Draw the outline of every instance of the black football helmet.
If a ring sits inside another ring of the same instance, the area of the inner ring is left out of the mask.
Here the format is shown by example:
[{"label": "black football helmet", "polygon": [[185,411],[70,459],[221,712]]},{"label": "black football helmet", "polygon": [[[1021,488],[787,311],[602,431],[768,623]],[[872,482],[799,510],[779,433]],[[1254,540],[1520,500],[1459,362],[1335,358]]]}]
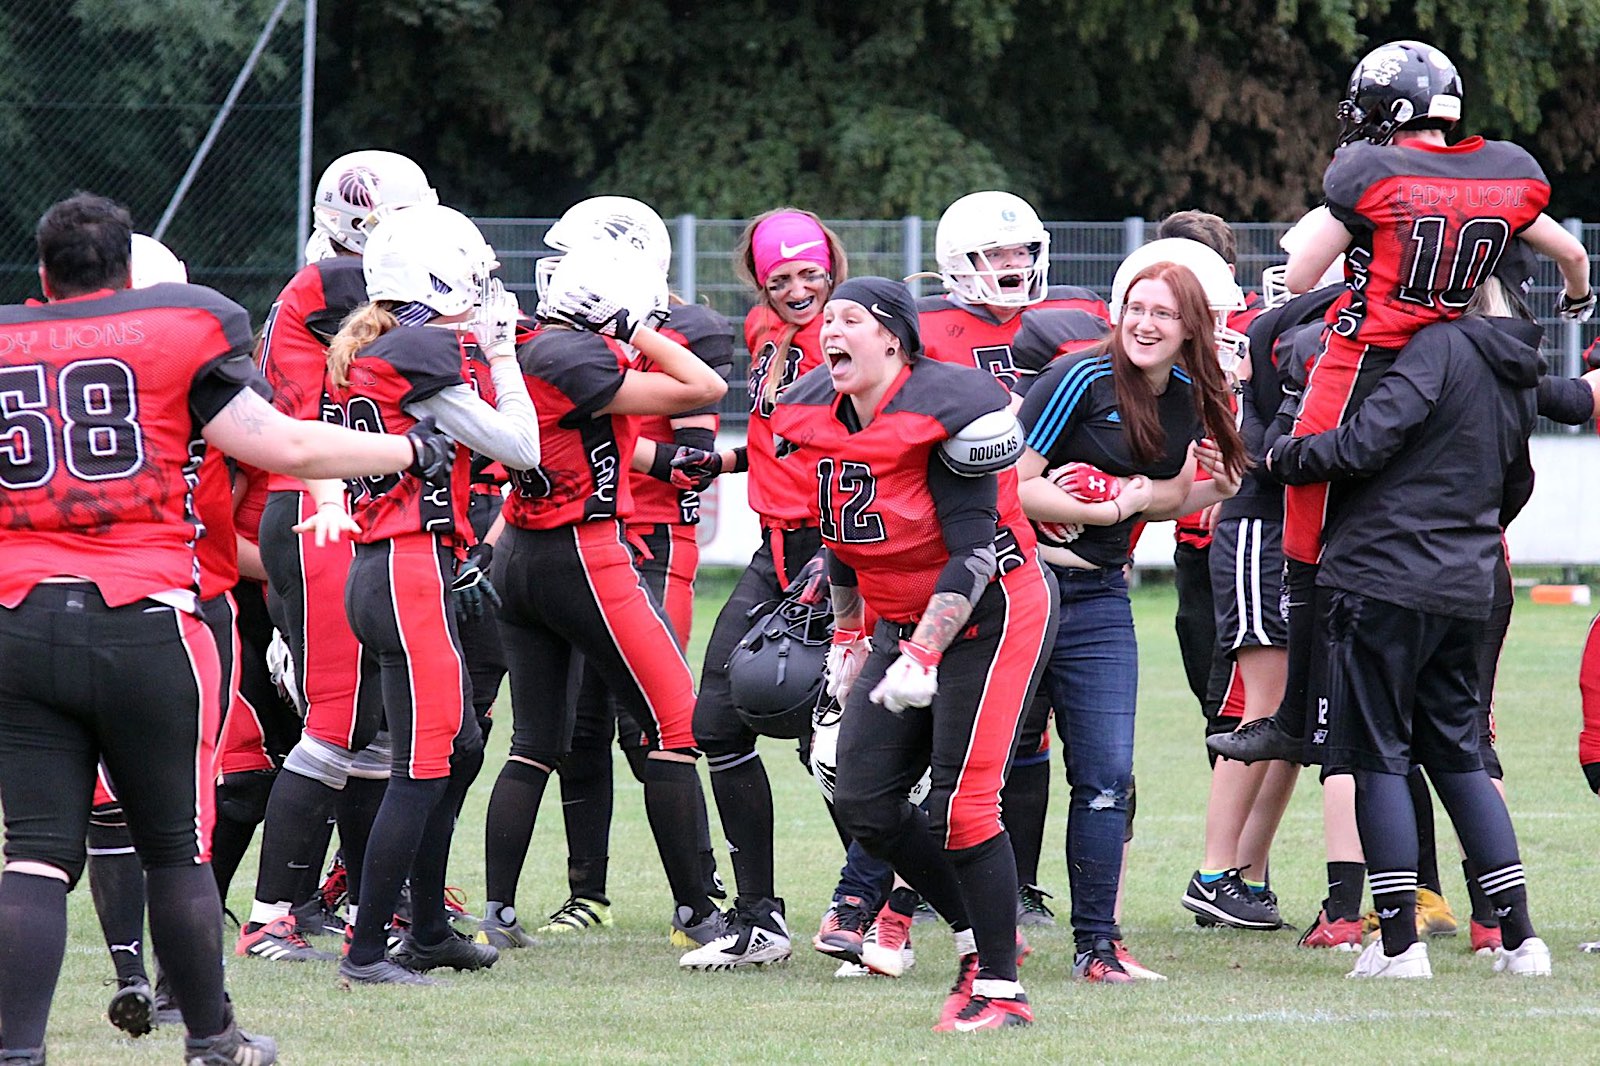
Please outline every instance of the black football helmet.
[{"label": "black football helmet", "polygon": [[1336,111],[1341,123],[1339,146],[1359,140],[1386,145],[1401,127],[1448,129],[1460,120],[1462,85],[1456,66],[1440,49],[1418,41],[1403,40],[1384,44],[1365,55],[1351,74],[1345,97]]},{"label": "black football helmet", "polygon": [[825,606],[799,603],[796,597],[783,598],[757,609],[758,618],[731,654],[727,667],[732,701],[741,719],[757,735],[795,740],[812,731],[812,716],[823,688],[825,663],[832,636],[832,612]]}]

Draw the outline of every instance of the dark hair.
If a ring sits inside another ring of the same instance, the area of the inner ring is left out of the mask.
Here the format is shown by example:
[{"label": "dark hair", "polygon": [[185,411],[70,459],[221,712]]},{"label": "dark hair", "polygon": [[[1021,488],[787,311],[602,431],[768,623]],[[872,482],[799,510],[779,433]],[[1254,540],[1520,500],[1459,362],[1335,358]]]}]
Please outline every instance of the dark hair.
[{"label": "dark hair", "polygon": [[130,272],[132,222],[127,210],[110,199],[80,190],[72,196],[55,204],[43,214],[36,229],[36,241],[47,284],[52,295],[64,297],[76,296],[106,288],[127,288]]},{"label": "dark hair", "polygon": [[[760,303],[773,307],[766,293],[765,280],[756,277],[753,241],[755,230],[766,219],[782,213],[798,213],[806,215],[816,221],[826,238],[832,267],[829,293],[849,277],[847,256],[840,239],[815,213],[788,206],[781,206],[762,213],[751,220],[737,238],[732,253],[736,275],[756,290]],[[776,346],[777,353],[786,353],[802,327],[788,323]],[[766,399],[769,403],[775,401],[781,374],[768,374]]]},{"label": "dark hair", "polygon": [[1231,266],[1237,264],[1237,239],[1229,224],[1221,217],[1211,213],[1198,210],[1186,210],[1171,214],[1161,221],[1156,234],[1157,238],[1186,238],[1203,244],[1215,251]]},{"label": "dark hair", "polygon": [[[1190,376],[1195,407],[1206,434],[1217,443],[1227,467],[1240,474],[1251,464],[1235,424],[1230,399],[1230,391],[1216,356],[1215,317],[1198,278],[1187,267],[1171,262],[1158,262],[1137,273],[1128,286],[1127,294],[1142,280],[1161,280],[1172,289],[1187,337],[1180,349],[1176,365]],[[1157,408],[1157,394],[1126,352],[1120,326],[1114,327],[1105,344],[1112,355],[1113,378],[1118,405],[1133,457],[1142,462],[1151,462],[1159,456],[1165,443]]]}]

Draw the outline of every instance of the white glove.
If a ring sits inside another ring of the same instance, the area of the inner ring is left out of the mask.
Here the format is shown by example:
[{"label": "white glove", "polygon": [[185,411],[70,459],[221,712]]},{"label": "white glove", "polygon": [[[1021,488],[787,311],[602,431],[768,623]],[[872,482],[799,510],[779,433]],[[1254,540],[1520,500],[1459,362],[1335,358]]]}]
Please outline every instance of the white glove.
[{"label": "white glove", "polygon": [[1574,300],[1562,291],[1556,306],[1557,316],[1563,320],[1581,323],[1589,321],[1595,311],[1596,303],[1596,293],[1592,290],[1583,297]]},{"label": "white glove", "polygon": [[870,642],[862,630],[836,630],[825,661],[825,682],[827,694],[843,705],[871,650]]},{"label": "white glove", "polygon": [[274,629],[272,639],[266,651],[266,658],[269,674],[280,694],[293,705],[303,719],[306,711],[297,688],[294,666],[289,647],[281,632]]},{"label": "white glove", "polygon": [[506,290],[499,278],[490,278],[484,299],[476,311],[469,326],[481,350],[490,358],[514,355],[516,330],[521,309],[514,294]]},{"label": "white glove", "polygon": [[929,706],[938,690],[937,666],[942,654],[911,641],[902,640],[899,645],[901,654],[890,666],[883,678],[870,694],[870,700],[897,714],[909,708]]},{"label": "white glove", "polygon": [[652,326],[661,320],[667,307],[666,278],[640,252],[618,247],[587,247],[563,255],[555,267],[538,306],[538,317],[569,324],[628,344],[641,326]]}]

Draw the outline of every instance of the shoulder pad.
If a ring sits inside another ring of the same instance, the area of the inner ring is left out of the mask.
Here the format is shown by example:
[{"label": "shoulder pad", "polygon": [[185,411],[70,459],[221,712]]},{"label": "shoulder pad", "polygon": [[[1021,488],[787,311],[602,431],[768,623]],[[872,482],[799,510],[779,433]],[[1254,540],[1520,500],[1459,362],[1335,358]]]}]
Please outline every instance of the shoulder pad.
[{"label": "shoulder pad", "polygon": [[1023,452],[1023,436],[1020,424],[1008,408],[980,415],[944,441],[940,447],[940,455],[948,467],[958,474],[973,477],[996,473],[1013,465]]}]

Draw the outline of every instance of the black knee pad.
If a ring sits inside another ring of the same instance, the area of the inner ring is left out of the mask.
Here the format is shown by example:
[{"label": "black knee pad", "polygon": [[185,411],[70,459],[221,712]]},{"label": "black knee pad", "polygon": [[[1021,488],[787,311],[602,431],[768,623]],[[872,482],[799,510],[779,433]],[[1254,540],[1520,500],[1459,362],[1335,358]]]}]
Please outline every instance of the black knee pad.
[{"label": "black knee pad", "polygon": [[277,770],[265,771],[250,771],[225,774],[216,789],[216,806],[218,817],[245,826],[255,826],[264,820],[268,802]]},{"label": "black knee pad", "polygon": [[874,856],[883,855],[904,830],[906,821],[913,809],[904,798],[887,800],[857,798],[836,790],[834,802],[834,814],[846,833]]}]

